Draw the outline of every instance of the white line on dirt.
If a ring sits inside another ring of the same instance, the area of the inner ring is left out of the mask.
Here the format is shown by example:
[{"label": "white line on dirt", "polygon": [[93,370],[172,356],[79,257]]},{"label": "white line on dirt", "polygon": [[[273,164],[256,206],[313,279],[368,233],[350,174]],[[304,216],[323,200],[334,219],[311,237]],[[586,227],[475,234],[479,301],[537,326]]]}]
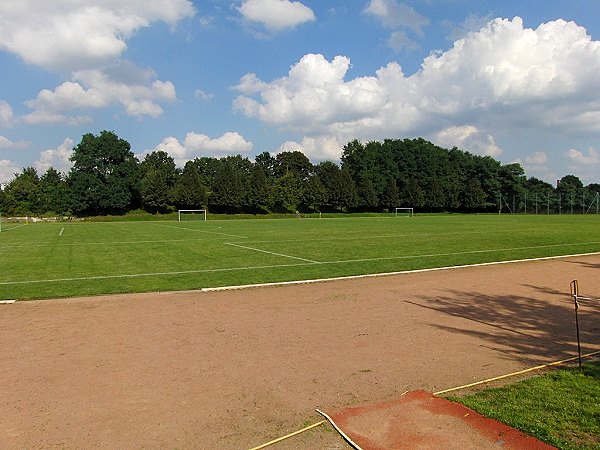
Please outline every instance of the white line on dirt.
[{"label": "white line on dirt", "polygon": [[227,245],[244,249],[259,252],[293,259],[309,262],[309,263],[320,264],[320,262],[307,259],[289,255],[268,251],[247,246],[231,243],[227,243],[224,245]]},{"label": "white line on dirt", "polygon": [[0,300],[0,304],[12,304],[16,302],[16,300]]}]

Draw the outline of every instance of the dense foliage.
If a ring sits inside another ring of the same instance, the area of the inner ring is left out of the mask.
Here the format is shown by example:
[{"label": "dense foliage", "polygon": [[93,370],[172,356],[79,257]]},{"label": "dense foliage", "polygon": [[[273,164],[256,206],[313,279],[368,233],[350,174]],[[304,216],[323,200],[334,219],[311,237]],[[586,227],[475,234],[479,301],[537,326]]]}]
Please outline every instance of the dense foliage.
[{"label": "dense foliage", "polygon": [[340,165],[330,160],[314,164],[300,151],[287,151],[271,156],[267,151],[257,155],[254,161],[240,155],[221,158],[202,157],[189,161],[180,169],[166,152],[156,151],[146,155],[142,162],[137,160],[128,142],[109,131],[102,131],[99,135],[85,134],[70,158],[74,164],[69,173],[64,175],[51,168],[40,176],[34,167],[27,167],[0,191],[0,209],[7,215],[89,215],[118,214],[141,208],[152,213],[163,213],[179,209],[196,209],[207,208],[213,212],[244,212],[253,213],[307,211],[384,211],[399,207],[413,207],[419,211],[492,212],[501,208],[507,212],[586,212],[597,205],[598,184],[584,186],[577,176],[567,175],[561,179],[557,188],[539,179],[526,177],[523,168],[517,163],[504,165],[489,156],[479,156],[454,148],[447,150],[422,139],[387,140],[364,143],[354,140],[344,147]]}]

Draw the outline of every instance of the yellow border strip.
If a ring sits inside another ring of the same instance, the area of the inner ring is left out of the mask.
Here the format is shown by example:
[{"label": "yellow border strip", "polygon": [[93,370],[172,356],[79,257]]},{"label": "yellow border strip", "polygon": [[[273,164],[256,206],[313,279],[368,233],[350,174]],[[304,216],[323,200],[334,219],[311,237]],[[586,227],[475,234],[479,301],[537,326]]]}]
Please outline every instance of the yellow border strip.
[{"label": "yellow border strip", "polygon": [[[432,393],[433,395],[438,396],[446,393],[471,387],[479,385],[514,376],[541,369],[548,367],[562,364],[573,361],[578,359],[578,356],[571,358],[546,364],[500,376],[476,382]],[[600,351],[596,351],[580,356],[583,358],[585,358],[600,354]]]},{"label": "yellow border strip", "polygon": [[250,449],[251,450],[259,450],[289,438],[302,433],[316,427],[328,422],[325,420],[320,421],[320,422],[313,424],[295,432],[289,434],[276,439],[266,443]]}]

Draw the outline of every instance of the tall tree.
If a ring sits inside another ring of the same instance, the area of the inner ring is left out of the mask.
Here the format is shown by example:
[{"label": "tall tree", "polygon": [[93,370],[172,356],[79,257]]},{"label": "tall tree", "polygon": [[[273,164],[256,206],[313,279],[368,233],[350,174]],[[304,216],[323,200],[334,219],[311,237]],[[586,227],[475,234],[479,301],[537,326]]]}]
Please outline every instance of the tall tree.
[{"label": "tall tree", "polygon": [[74,164],[68,176],[71,193],[72,209],[75,214],[84,215],[115,213],[124,213],[133,207],[139,196],[140,173],[137,160],[134,155],[128,142],[120,138],[115,133],[104,130],[98,136],[90,133],[84,135],[80,143],[74,148],[71,160]]},{"label": "tall tree", "polygon": [[313,174],[306,183],[303,193],[302,203],[314,211],[318,210],[326,201],[326,190],[318,175]]},{"label": "tall tree", "polygon": [[245,201],[244,194],[244,185],[242,179],[242,175],[239,169],[232,160],[227,158],[223,163],[216,175],[213,182],[211,194],[209,199],[210,205],[214,207],[216,211],[223,212],[233,212],[238,211]]},{"label": "tall tree", "polygon": [[300,151],[284,151],[276,154],[275,161],[274,172],[276,177],[281,177],[292,171],[300,180],[305,181],[313,171],[313,166],[309,159]]},{"label": "tall tree", "polygon": [[274,206],[279,210],[291,212],[296,211],[302,199],[302,182],[297,175],[290,171],[276,180],[273,190],[273,194]]},{"label": "tall tree", "polygon": [[479,210],[484,209],[487,205],[487,201],[488,195],[483,189],[478,179],[471,179],[468,183],[464,195],[464,199],[463,203],[466,208],[470,210]]},{"label": "tall tree", "polygon": [[339,182],[340,202],[340,206],[344,207],[348,210],[357,206],[358,202],[358,197],[356,188],[355,184],[350,175],[349,171],[346,169],[341,169],[340,173]]},{"label": "tall tree", "polygon": [[140,165],[142,176],[152,170],[159,171],[164,182],[169,188],[173,186],[177,177],[177,168],[174,160],[167,152],[160,150],[162,151],[154,151],[146,155]]},{"label": "tall tree", "polygon": [[340,189],[340,182],[341,172],[338,165],[331,161],[325,161],[320,163],[316,166],[315,170],[324,188],[325,192],[324,201],[323,205],[327,205],[337,209],[341,206]]},{"label": "tall tree", "polygon": [[34,167],[25,167],[21,173],[15,174],[15,178],[8,183],[4,189],[5,199],[4,201],[7,213],[17,215],[28,215],[40,213],[42,203],[39,185],[39,178],[37,171]]},{"label": "tall tree", "polygon": [[364,176],[360,176],[357,186],[358,206],[367,211],[375,209],[379,204],[378,200],[378,196],[372,183],[370,179]]},{"label": "tall tree", "polygon": [[262,166],[258,164],[254,164],[252,167],[250,176],[249,185],[247,196],[247,203],[254,212],[263,211],[267,209],[271,202],[271,187]]},{"label": "tall tree", "polygon": [[383,195],[381,196],[380,205],[386,207],[391,213],[400,203],[400,193],[396,183],[396,179],[390,178],[387,183]]},{"label": "tall tree", "polygon": [[275,177],[275,167],[276,163],[275,158],[270,155],[270,153],[265,151],[255,156],[255,164],[262,168],[265,175],[268,179]]},{"label": "tall tree", "polygon": [[207,203],[207,195],[206,188],[203,184],[194,161],[188,161],[185,166],[181,174],[178,178],[170,192],[170,201],[179,209],[204,209]]},{"label": "tall tree", "polygon": [[43,213],[55,213],[61,215],[68,213],[68,199],[69,195],[67,183],[62,174],[52,167],[51,167],[41,176],[39,186],[42,205],[41,209]]}]

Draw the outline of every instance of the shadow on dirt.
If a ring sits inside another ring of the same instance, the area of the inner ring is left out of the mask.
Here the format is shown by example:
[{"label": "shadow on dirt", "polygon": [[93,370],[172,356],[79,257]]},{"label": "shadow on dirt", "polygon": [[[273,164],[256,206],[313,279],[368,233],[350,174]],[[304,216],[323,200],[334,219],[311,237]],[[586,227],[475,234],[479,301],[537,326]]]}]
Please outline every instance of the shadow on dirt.
[{"label": "shadow on dirt", "polygon": [[[568,293],[532,286],[525,286],[533,291],[532,298],[513,295],[494,296],[476,292],[448,291],[447,295],[433,297],[421,294],[416,301],[407,301],[408,303],[465,319],[464,327],[449,326],[433,323],[431,325],[447,332],[466,334],[477,340],[490,342],[489,347],[504,353],[510,359],[516,358],[525,362],[566,359],[577,354],[577,349],[574,302]],[[579,310],[580,335],[583,353],[595,351],[600,343],[600,301],[581,302]],[[555,301],[546,301],[547,297]],[[555,300],[562,298],[560,303]]]}]

